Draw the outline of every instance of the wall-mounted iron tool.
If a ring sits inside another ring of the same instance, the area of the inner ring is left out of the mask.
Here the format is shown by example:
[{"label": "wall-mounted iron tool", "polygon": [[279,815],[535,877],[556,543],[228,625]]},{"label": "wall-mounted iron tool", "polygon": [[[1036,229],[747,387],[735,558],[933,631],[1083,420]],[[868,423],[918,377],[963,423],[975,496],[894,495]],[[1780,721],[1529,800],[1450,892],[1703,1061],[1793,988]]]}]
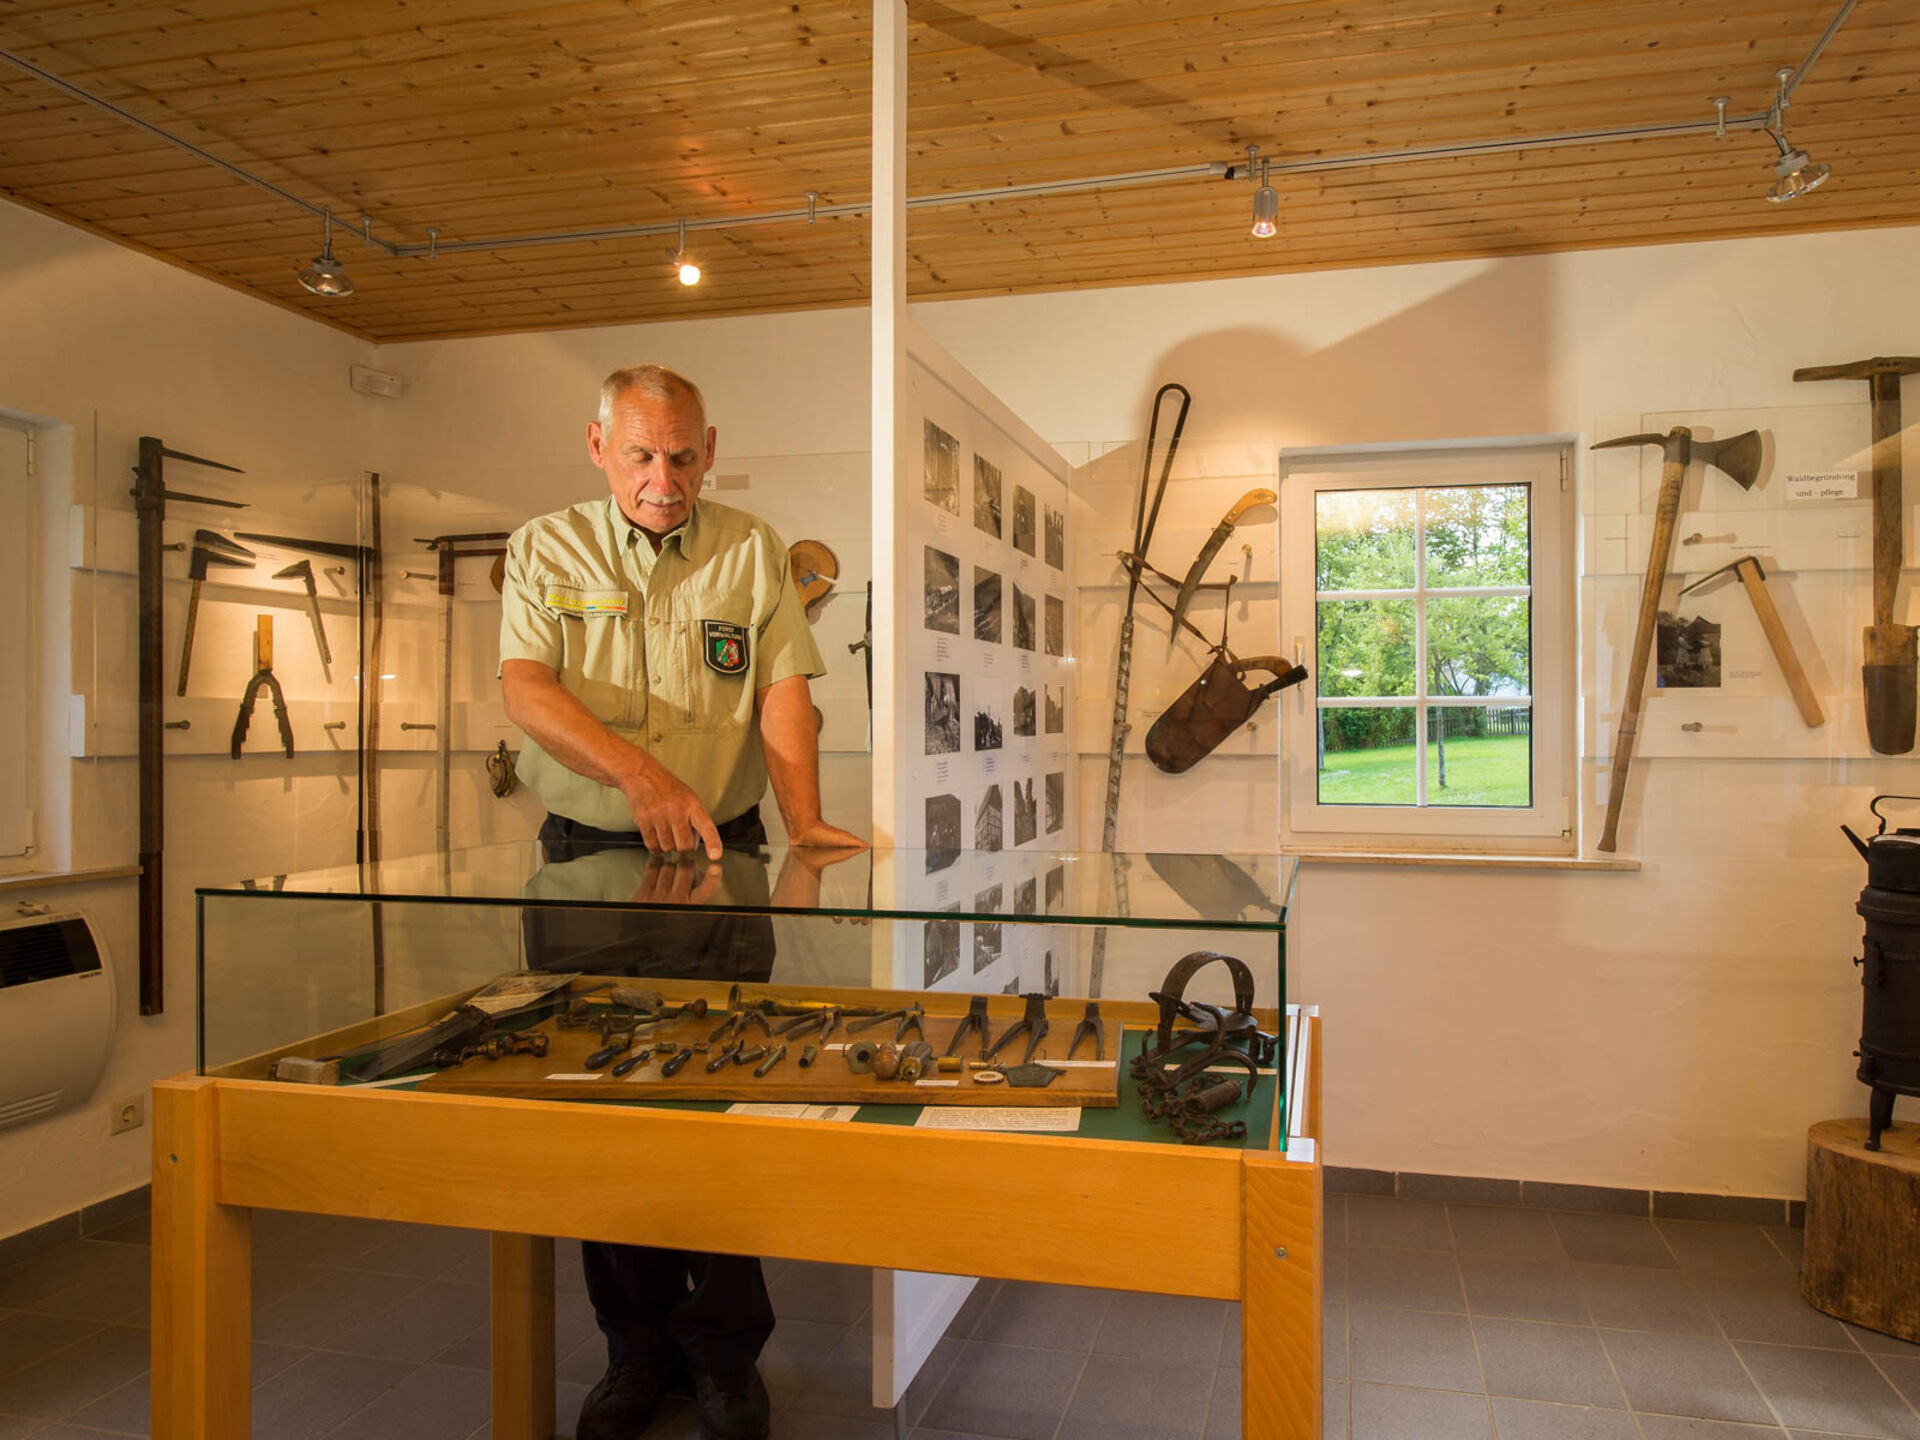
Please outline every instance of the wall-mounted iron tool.
[{"label": "wall-mounted iron tool", "polygon": [[190,556],[188,574],[191,582],[186,613],[176,691],[177,697],[186,695],[202,588],[207,578],[210,566],[220,565],[250,570],[256,557],[253,551],[214,531],[197,528]]},{"label": "wall-mounted iron tool", "polygon": [[263,688],[269,692],[286,758],[292,759],[295,753],[294,740],[287,703],[283,692],[272,672],[272,616],[263,614],[256,617],[256,631],[254,640],[256,670],[243,695],[230,742],[230,757],[238,761],[249,728],[252,711]]},{"label": "wall-mounted iron tool", "polygon": [[321,663],[325,682],[331,684],[331,655],[317,598],[317,589],[313,567],[309,560],[303,559],[274,573],[274,579],[295,578],[302,580],[306,595],[310,621],[315,639],[317,653]]}]

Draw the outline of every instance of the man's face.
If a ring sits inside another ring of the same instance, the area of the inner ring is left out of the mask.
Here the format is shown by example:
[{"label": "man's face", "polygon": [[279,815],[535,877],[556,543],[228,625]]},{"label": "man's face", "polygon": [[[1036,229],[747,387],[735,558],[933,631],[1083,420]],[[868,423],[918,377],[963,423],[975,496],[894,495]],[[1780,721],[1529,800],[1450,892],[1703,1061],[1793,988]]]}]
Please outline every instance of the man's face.
[{"label": "man's face", "polygon": [[593,463],[606,473],[615,503],[630,522],[658,539],[689,518],[705,475],[713,463],[716,432],[711,426],[702,431],[699,410],[685,396],[664,400],[630,390],[618,400],[604,429],[597,420],[588,424],[589,453]]}]

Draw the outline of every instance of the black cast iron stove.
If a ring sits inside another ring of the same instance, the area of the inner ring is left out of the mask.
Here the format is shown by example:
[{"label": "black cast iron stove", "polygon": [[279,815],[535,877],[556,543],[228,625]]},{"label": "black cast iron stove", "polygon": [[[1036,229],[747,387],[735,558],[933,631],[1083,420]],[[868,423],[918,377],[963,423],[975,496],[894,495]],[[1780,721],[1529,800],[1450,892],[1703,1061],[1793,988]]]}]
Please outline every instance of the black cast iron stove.
[{"label": "black cast iron stove", "polygon": [[1888,800],[1920,800],[1920,796],[1876,796],[1870,807],[1880,826],[1872,839],[1863,842],[1848,826],[1841,827],[1869,865],[1869,879],[1855,907],[1866,922],[1862,958],[1863,1013],[1857,1078],[1871,1088],[1868,1150],[1879,1150],[1881,1133],[1891,1126],[1896,1094],[1920,1096],[1920,828],[1897,828],[1890,834],[1879,805]]}]

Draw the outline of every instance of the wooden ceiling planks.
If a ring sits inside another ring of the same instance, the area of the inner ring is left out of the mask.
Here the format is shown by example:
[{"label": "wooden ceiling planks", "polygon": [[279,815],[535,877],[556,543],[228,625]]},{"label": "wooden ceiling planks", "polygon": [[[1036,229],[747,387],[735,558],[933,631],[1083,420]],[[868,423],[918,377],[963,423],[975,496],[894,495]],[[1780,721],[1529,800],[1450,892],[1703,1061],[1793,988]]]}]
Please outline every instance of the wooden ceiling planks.
[{"label": "wooden ceiling planks", "polygon": [[[78,0],[0,5],[0,45],[341,216],[334,246],[360,289],[344,303],[309,298],[292,280],[319,240],[313,218],[26,76],[0,70],[0,193],[382,340],[860,303],[868,265],[864,219],[690,233],[708,279],[694,291],[673,283],[662,237],[398,260],[363,247],[353,229],[364,212],[387,241],[475,238],[736,215],[866,199],[870,12],[865,4],[582,0]],[[916,195],[1236,159],[1249,142],[1279,160],[1709,117],[1708,94],[1730,94],[1736,116],[1765,108],[1775,66],[1797,64],[1834,13],[1828,0],[1619,0],[1315,0],[1287,6],[1191,0],[911,0],[908,184]],[[1761,204],[1774,150],[1763,135],[1697,136],[1273,177],[1283,199],[1279,240],[1251,241],[1249,184],[1206,180],[911,212],[909,293],[932,298],[1920,221],[1920,0],[1864,0],[1801,90],[1788,118],[1791,135],[1837,167],[1828,187],[1791,207]]]}]

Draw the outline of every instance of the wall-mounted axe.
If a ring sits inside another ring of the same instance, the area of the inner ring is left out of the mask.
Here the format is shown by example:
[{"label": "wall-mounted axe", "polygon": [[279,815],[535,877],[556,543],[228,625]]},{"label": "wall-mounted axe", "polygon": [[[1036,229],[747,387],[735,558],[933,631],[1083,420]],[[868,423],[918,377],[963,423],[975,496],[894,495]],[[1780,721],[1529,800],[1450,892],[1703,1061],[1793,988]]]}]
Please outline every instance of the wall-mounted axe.
[{"label": "wall-mounted axe", "polygon": [[251,569],[256,553],[212,530],[196,529],[191,551],[188,572],[191,584],[183,637],[176,692],[177,696],[186,696],[201,592],[212,564]]},{"label": "wall-mounted axe", "polygon": [[1920,667],[1916,627],[1894,623],[1893,614],[1903,562],[1903,505],[1900,376],[1920,371],[1920,357],[1878,357],[1850,364],[1795,369],[1795,382],[1843,379],[1866,379],[1871,395],[1873,536],[1872,583],[1873,623],[1864,632],[1863,686],[1870,745],[1881,754],[1906,754],[1914,747],[1916,711],[1916,680]]},{"label": "wall-mounted axe", "polygon": [[1656,516],[1622,706],[1615,732],[1606,817],[1598,849],[1611,854],[1616,848],[1620,816],[1656,626],[1659,596],[1666,579],[1685,477],[1692,457],[1721,469],[1747,490],[1757,478],[1762,451],[1758,431],[1750,431],[1719,441],[1694,441],[1690,428],[1677,425],[1665,435],[1639,434],[1596,443],[1594,449],[1653,444],[1662,446],[1664,463]]},{"label": "wall-mounted axe", "polygon": [[275,573],[274,578],[297,578],[303,581],[307,598],[310,622],[314,633],[319,658],[323,668],[323,677],[327,685],[331,683],[330,665],[331,656],[318,603],[315,575],[310,560],[303,559]]},{"label": "wall-mounted axe", "polygon": [[1739,579],[1754,608],[1765,636],[1786,680],[1804,723],[1811,729],[1824,723],[1823,711],[1793,647],[1783,621],[1765,584],[1766,576],[1758,556],[1746,555],[1692,582],[1679,592],[1684,595],[1700,588],[1730,572]]}]

